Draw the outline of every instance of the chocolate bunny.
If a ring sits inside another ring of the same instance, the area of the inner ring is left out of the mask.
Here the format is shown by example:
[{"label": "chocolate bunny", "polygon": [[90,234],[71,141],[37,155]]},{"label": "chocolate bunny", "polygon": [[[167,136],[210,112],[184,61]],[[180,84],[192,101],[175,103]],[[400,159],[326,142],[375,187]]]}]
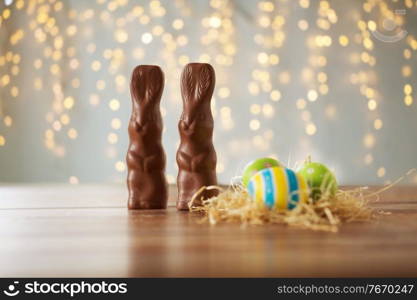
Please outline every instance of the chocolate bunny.
[{"label": "chocolate bunny", "polygon": [[168,195],[168,189],[165,174],[166,157],[161,142],[163,124],[159,106],[164,85],[164,76],[161,69],[157,66],[147,65],[140,65],[135,68],[132,74],[131,85],[130,87],[132,100],[132,112],[128,128],[130,142],[126,158],[128,170],[127,184],[129,192],[128,209],[155,209],[166,208]]},{"label": "chocolate bunny", "polygon": [[[178,195],[177,210],[189,210],[188,204],[195,193],[203,186],[217,185],[216,168],[216,153],[212,142],[213,128],[214,127],[210,104],[215,84],[215,75],[213,67],[209,64],[197,63],[190,63],[185,67],[181,76],[181,90],[183,101],[183,112],[178,125],[181,140],[176,158],[179,169],[177,180],[178,190]],[[210,198],[218,193],[213,191],[205,191],[202,195],[203,198]]]}]

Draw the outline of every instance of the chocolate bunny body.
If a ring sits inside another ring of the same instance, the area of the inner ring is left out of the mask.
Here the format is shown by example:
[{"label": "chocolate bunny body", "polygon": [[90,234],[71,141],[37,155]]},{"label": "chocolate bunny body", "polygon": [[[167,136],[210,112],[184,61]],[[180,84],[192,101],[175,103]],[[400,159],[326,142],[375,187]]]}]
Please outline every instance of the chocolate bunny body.
[{"label": "chocolate bunny body", "polygon": [[128,170],[127,184],[129,192],[128,209],[155,209],[166,208],[168,195],[168,189],[165,174],[166,157],[161,142],[163,124],[159,106],[164,85],[164,76],[159,66],[141,65],[135,68],[132,74],[131,85],[130,87],[132,100],[132,112],[128,128],[130,142],[126,158]]},{"label": "chocolate bunny body", "polygon": [[[183,112],[178,125],[180,136],[180,144],[176,158],[179,169],[177,180],[178,188],[178,196],[177,209],[182,210],[188,210],[188,204],[194,194],[203,186],[217,185],[216,168],[217,159],[212,140],[214,123],[210,105],[215,83],[215,75],[214,70],[211,65],[199,63],[190,63],[184,69],[181,78],[181,89],[183,101]],[[202,195],[203,199],[216,195],[216,191],[205,191]]]}]

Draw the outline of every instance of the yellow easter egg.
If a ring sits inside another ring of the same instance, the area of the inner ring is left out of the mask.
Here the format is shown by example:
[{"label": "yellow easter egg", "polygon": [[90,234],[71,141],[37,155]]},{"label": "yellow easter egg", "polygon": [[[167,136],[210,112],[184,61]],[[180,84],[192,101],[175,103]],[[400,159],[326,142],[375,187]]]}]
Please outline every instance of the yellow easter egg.
[{"label": "yellow easter egg", "polygon": [[247,189],[249,194],[253,200],[262,205],[264,205],[270,209],[281,210],[292,209],[296,207],[299,202],[307,202],[308,198],[308,188],[304,178],[290,169],[282,167],[273,167],[271,168],[263,169],[252,176],[248,184]]}]

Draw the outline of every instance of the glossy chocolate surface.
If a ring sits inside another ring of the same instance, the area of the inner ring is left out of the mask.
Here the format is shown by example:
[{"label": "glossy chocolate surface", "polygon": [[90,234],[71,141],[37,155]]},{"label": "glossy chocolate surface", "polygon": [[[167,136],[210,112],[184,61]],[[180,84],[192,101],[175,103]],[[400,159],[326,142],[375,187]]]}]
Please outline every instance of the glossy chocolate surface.
[{"label": "glossy chocolate surface", "polygon": [[[214,123],[210,105],[215,83],[215,75],[213,67],[209,64],[197,63],[190,63],[184,69],[181,78],[181,90],[183,102],[183,112],[178,125],[180,136],[180,144],[176,158],[179,169],[177,180],[178,190],[177,210],[188,210],[188,203],[196,192],[203,186],[217,185],[216,168],[216,153],[212,142]],[[217,191],[205,191],[202,195],[203,199],[216,195]]]},{"label": "glossy chocolate surface", "polygon": [[165,174],[166,156],[161,141],[163,125],[160,110],[160,101],[164,86],[164,76],[162,71],[158,66],[144,65],[140,65],[135,68],[132,74],[131,85],[130,87],[132,100],[132,112],[128,128],[130,142],[126,159],[128,170],[127,184],[129,192],[128,209],[157,209],[166,208],[168,195],[168,189]]}]

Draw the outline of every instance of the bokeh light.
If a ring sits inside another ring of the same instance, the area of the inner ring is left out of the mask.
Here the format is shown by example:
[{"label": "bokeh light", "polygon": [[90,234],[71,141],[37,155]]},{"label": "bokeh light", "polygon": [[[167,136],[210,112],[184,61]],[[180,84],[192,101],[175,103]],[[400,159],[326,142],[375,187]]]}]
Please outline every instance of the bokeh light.
[{"label": "bokeh light", "polygon": [[[130,73],[134,66],[140,64],[160,64],[164,71],[166,81],[161,107],[165,125],[164,135],[167,157],[167,178],[174,183],[176,174],[175,152],[179,139],[176,126],[181,110],[180,74],[184,65],[192,61],[209,62],[216,69],[216,87],[211,103],[216,126],[214,136],[218,159],[217,169],[222,182],[228,183],[249,159],[269,155],[288,160],[301,159],[311,154],[338,168],[342,179],[355,180],[355,175],[348,175],[350,167],[361,168],[370,182],[385,181],[406,172],[413,162],[387,163],[386,145],[401,137],[392,133],[402,127],[404,137],[414,132],[410,129],[416,110],[415,102],[417,34],[414,29],[417,6],[416,1],[366,0],[360,3],[345,3],[323,0],[272,1],[268,0],[246,1],[214,0],[203,1],[167,0],[138,1],[120,0],[101,0],[76,2],[56,0],[5,0],[0,3],[0,158],[7,162],[19,147],[36,148],[48,166],[58,166],[59,180],[73,184],[94,179],[94,171],[100,180],[124,181],[126,169],[124,158],[128,142],[127,131],[131,104],[129,90]],[[403,26],[409,32],[405,38],[395,43],[385,43],[375,38],[375,33],[396,34]],[[403,140],[404,157],[411,158],[414,147],[405,141],[414,140],[412,136]],[[396,9],[405,9],[407,15],[395,15]],[[86,161],[95,162],[89,171],[85,166]],[[396,56],[394,64],[387,59]]]}]

